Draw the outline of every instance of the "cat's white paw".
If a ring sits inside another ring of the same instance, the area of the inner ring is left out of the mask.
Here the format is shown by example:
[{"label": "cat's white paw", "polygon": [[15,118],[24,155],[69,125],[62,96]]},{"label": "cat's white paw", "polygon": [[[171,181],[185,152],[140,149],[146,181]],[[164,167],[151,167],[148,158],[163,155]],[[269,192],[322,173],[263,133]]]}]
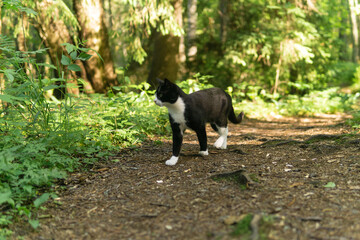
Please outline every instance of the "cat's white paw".
[{"label": "cat's white paw", "polygon": [[172,156],[172,157],[164,163],[167,165],[172,166],[176,164],[179,158],[180,157]]},{"label": "cat's white paw", "polygon": [[220,136],[214,144],[214,147],[218,149],[226,149],[227,147],[227,139],[224,137]]},{"label": "cat's white paw", "polygon": [[201,156],[205,156],[209,155],[208,150],[204,151],[200,151],[199,153]]},{"label": "cat's white paw", "polygon": [[214,143],[214,147],[218,149],[225,149],[227,148],[227,144],[228,128],[226,127],[218,127],[217,125],[218,129],[218,134],[220,135],[216,142]]}]

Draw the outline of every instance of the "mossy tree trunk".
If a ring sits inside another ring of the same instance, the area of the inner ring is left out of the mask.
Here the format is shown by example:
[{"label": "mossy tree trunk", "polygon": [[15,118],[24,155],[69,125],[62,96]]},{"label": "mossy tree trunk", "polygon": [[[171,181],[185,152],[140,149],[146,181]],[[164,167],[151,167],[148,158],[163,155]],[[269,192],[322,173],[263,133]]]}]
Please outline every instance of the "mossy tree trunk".
[{"label": "mossy tree trunk", "polygon": [[[156,79],[157,77],[162,79],[166,78],[173,82],[178,79],[178,74],[180,66],[180,53],[179,55],[180,38],[179,36],[175,36],[171,33],[166,35],[161,34],[160,32],[156,32],[154,39],[154,47],[152,60],[148,81],[153,87],[156,86]],[[182,0],[171,1],[174,8],[174,17],[179,25],[182,26]]]},{"label": "mossy tree trunk", "polygon": [[73,0],[73,5],[77,19],[80,25],[79,35],[81,40],[86,40],[86,47],[91,48],[98,52],[102,58],[103,62],[95,53],[92,58],[84,63],[87,75],[87,77],[91,83],[95,91],[95,92],[102,93],[106,92],[109,87],[117,85],[117,77],[114,68],[114,63],[112,57],[107,28],[105,24],[105,19],[103,3],[101,0]]},{"label": "mossy tree trunk", "polygon": [[187,29],[188,29],[187,34],[187,51],[186,51],[188,67],[191,70],[189,71],[194,70],[192,67],[196,58],[197,52],[196,38],[197,20],[197,0],[188,0],[187,9],[188,20],[188,24]]},{"label": "mossy tree trunk", "polygon": [[[77,86],[77,79],[78,77],[75,72],[64,70],[60,64],[61,56],[67,52],[64,49],[61,45],[63,43],[69,43],[74,44],[73,38],[70,32],[65,23],[61,20],[59,11],[56,7],[52,7],[53,2],[50,0],[45,0],[43,1],[35,1],[35,11],[38,13],[35,19],[34,26],[37,30],[46,47],[48,48],[48,52],[51,60],[54,65],[57,66],[60,71],[54,71],[55,77],[60,78],[61,71],[65,72],[64,78],[67,79],[67,82]],[[79,95],[79,88],[67,88],[65,91],[65,86],[62,88],[54,89],[54,96],[59,99],[63,99],[66,90],[74,95]],[[80,73],[82,79],[86,82],[88,82],[86,75],[84,71]],[[88,92],[92,92],[91,85],[88,84],[85,88]],[[79,61],[77,64],[83,69],[84,69],[83,63]],[[48,9],[52,9],[51,17],[49,17]],[[63,84],[61,81],[57,82],[58,85]]]},{"label": "mossy tree trunk", "polygon": [[357,0],[348,0],[351,28],[353,46],[352,47],[353,51],[352,56],[352,60],[355,64],[356,63],[359,61],[359,37],[358,22],[357,13],[356,13],[358,5]]}]

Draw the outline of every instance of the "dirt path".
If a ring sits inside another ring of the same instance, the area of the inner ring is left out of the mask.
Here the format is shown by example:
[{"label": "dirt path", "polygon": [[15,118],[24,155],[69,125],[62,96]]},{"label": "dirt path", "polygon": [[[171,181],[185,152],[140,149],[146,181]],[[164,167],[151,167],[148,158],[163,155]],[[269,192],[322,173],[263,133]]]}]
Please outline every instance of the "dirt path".
[{"label": "dirt path", "polygon": [[[40,230],[34,232],[27,228],[16,228],[16,233],[28,239],[232,239],[236,231],[249,239],[322,239],[360,239],[360,141],[356,135],[345,135],[352,131],[340,123],[341,119],[327,117],[322,119],[282,119],[269,122],[249,120],[238,126],[230,125],[229,149],[220,151],[210,147],[208,157],[197,156],[198,147],[194,132],[187,132],[181,158],[176,166],[165,166],[164,161],[171,156],[171,142],[156,145],[156,141],[144,144],[140,149],[124,151],[109,161],[95,167],[89,174],[73,174],[67,183],[68,190],[64,191],[60,197],[61,205],[50,203],[46,210],[39,213],[42,218]],[[245,182],[249,181],[246,189],[235,181],[214,179],[217,174],[233,172],[245,169]],[[210,145],[216,141],[216,135],[209,129],[208,134]],[[246,225],[247,232],[241,232],[241,224]],[[246,216],[253,220],[251,224],[245,222]],[[231,224],[242,222],[236,226]]]}]

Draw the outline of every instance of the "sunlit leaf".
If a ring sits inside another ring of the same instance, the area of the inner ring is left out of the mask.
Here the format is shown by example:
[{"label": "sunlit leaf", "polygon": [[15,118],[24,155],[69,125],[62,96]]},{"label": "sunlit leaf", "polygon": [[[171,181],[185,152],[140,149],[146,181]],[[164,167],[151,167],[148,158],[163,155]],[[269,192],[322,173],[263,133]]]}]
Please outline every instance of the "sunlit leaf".
[{"label": "sunlit leaf", "polygon": [[81,69],[78,65],[74,64],[70,64],[68,67],[69,70],[74,71],[81,71]]},{"label": "sunlit leaf", "polygon": [[28,221],[31,226],[33,229],[37,229],[39,226],[40,225],[39,220],[30,219],[29,221]]},{"label": "sunlit leaf", "polygon": [[64,55],[62,55],[61,62],[61,64],[66,65],[72,64],[71,63],[71,62],[70,58]]},{"label": "sunlit leaf", "polygon": [[77,58],[78,59],[84,61],[88,60],[93,56],[84,52],[81,52]]},{"label": "sunlit leaf", "polygon": [[11,201],[11,194],[12,194],[10,189],[8,189],[4,192],[1,192],[0,195],[0,205],[9,201],[10,199]]},{"label": "sunlit leaf", "polygon": [[49,199],[50,195],[49,193],[45,193],[43,194],[38,198],[34,201],[34,206],[37,208],[41,206],[43,204]]},{"label": "sunlit leaf", "polygon": [[74,51],[76,50],[76,46],[73,45],[68,43],[64,43],[60,45],[65,46],[66,50],[68,53],[69,54]]},{"label": "sunlit leaf", "polygon": [[45,92],[46,91],[54,89],[62,87],[58,85],[50,85],[48,86],[47,86],[43,88]]},{"label": "sunlit leaf", "polygon": [[55,70],[57,69],[54,65],[46,63],[39,63],[36,65],[40,66],[47,67],[51,68]]},{"label": "sunlit leaf", "polygon": [[323,186],[326,188],[335,188],[336,186],[337,185],[333,182],[329,182],[325,185]]},{"label": "sunlit leaf", "polygon": [[75,51],[71,52],[70,55],[71,59],[76,60],[77,58],[77,52]]},{"label": "sunlit leaf", "polygon": [[4,101],[5,102],[13,103],[13,101],[10,95],[4,95],[0,94],[0,100]]}]

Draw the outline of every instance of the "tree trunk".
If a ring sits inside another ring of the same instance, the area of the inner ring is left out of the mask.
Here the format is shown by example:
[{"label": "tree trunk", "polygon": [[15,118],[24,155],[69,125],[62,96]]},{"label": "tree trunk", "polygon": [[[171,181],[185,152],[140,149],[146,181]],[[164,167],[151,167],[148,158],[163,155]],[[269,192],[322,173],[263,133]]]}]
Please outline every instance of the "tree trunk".
[{"label": "tree trunk", "polygon": [[[18,33],[16,37],[17,49],[22,52],[24,52],[28,51],[28,48],[26,40],[26,34],[29,28],[29,22],[26,14],[25,13],[21,13],[21,17],[19,21],[18,19],[15,20],[16,22],[20,21],[19,23],[20,27],[20,31]],[[24,72],[30,75],[30,74],[35,72],[33,65],[25,62],[26,63],[22,63],[21,65],[24,70]]]},{"label": "tree trunk", "polygon": [[220,40],[223,45],[226,41],[227,37],[227,33],[228,15],[228,0],[220,0],[220,7],[219,5],[220,11]]},{"label": "tree trunk", "polygon": [[84,63],[87,75],[87,77],[92,84],[95,91],[99,93],[105,93],[109,87],[117,85],[117,77],[115,73],[113,60],[109,43],[109,39],[104,17],[104,8],[101,0],[73,0],[73,4],[76,15],[81,28],[80,31],[80,39],[86,40],[86,47],[92,48],[99,53],[103,60],[103,63],[96,54],[89,60]]},{"label": "tree trunk", "polygon": [[280,81],[280,73],[282,65],[282,58],[283,48],[283,44],[281,41],[280,46],[280,54],[277,66],[276,67],[276,73],[275,80],[273,88],[273,95],[276,96],[278,88]]},{"label": "tree trunk", "polygon": [[357,5],[357,0],[348,0],[349,8],[350,19],[352,34],[352,40],[353,44],[352,53],[352,60],[355,64],[356,63],[359,61],[359,37],[357,19],[356,13]]},{"label": "tree trunk", "polygon": [[[296,83],[296,82],[298,78],[298,71],[295,66],[290,65],[289,72],[289,82],[292,83]],[[291,85],[289,89],[289,94],[295,95],[295,94],[299,95],[303,93],[297,88],[292,85]]]},{"label": "tree trunk", "polygon": [[[156,78],[166,78],[173,82],[178,79],[178,73],[180,64],[179,47],[180,41],[180,37],[172,35],[174,34],[163,35],[159,32],[156,32],[154,39],[154,50],[150,72],[148,77],[148,81],[153,87],[156,86]],[[182,19],[182,0],[177,0],[172,2],[174,9],[174,16],[177,22],[181,27]]]},{"label": "tree trunk", "polygon": [[197,52],[196,37],[197,16],[197,0],[188,0],[187,9],[188,20],[188,24],[187,29],[188,27],[187,36],[187,50],[186,52],[187,56],[187,60],[189,64],[190,68],[196,57]]},{"label": "tree trunk", "polygon": [[[0,73],[0,94],[4,94],[3,93],[5,89],[5,81],[4,74],[2,73]],[[1,1],[0,3],[0,34],[2,34],[2,20],[1,16],[3,15],[1,15],[2,5],[3,5]],[[4,106],[2,101],[0,99],[0,108],[4,108],[6,106]],[[2,51],[0,48],[0,53],[1,55]]]},{"label": "tree trunk", "polygon": [[339,12],[339,16],[341,20],[341,24],[339,28],[339,38],[341,41],[339,51],[339,60],[344,61],[350,61],[347,49],[348,49],[349,42],[348,35],[346,32],[347,27],[346,27],[349,21],[349,5],[347,1],[348,0],[340,0],[340,3],[343,9],[346,9],[346,18],[344,12],[342,11]]},{"label": "tree trunk", "polygon": [[[73,39],[67,27],[60,17],[60,11],[56,8],[51,8],[53,9],[51,17],[49,17],[47,12],[53,3],[52,4],[52,0],[45,0],[41,1],[35,1],[35,11],[38,13],[35,19],[34,25],[38,32],[45,45],[48,49],[48,52],[52,62],[56,66],[58,66],[60,70],[64,70],[65,74],[64,78],[66,78],[69,83],[77,84],[77,76],[75,72],[69,71],[65,71],[61,66],[60,62],[62,54],[65,53],[61,44],[64,43],[69,43],[74,44]],[[65,86],[62,88],[54,89],[54,96],[59,99],[63,98],[65,93]],[[75,95],[79,94],[79,88],[68,88],[67,91]],[[82,71],[81,76],[85,82],[88,82],[84,71],[83,73]],[[58,79],[63,76],[60,76],[61,72],[55,71],[55,75]],[[83,69],[82,62],[76,63]],[[57,82],[58,85],[62,84],[61,82]]]}]

